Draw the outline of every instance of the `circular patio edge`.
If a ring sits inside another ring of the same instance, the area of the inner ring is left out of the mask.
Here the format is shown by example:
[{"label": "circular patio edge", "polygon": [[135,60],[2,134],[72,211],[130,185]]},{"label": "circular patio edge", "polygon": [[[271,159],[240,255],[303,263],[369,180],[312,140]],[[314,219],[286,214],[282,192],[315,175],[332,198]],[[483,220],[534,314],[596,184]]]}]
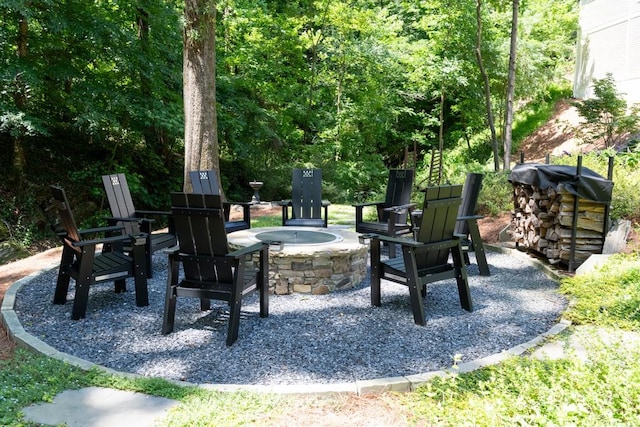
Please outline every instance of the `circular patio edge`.
[{"label": "circular patio edge", "polygon": [[[249,391],[261,393],[294,394],[338,394],[343,393],[361,395],[387,392],[389,391],[408,392],[438,376],[444,376],[449,374],[470,372],[481,368],[499,363],[511,357],[521,355],[527,351],[544,343],[547,338],[559,334],[571,324],[562,318],[558,323],[545,332],[530,340],[502,352],[468,362],[458,364],[455,368],[433,371],[412,375],[382,378],[342,383],[318,384],[294,384],[265,386],[259,385],[213,384],[197,384],[166,379],[166,381],[182,386],[200,387],[211,390],[230,392],[241,391]],[[145,376],[114,370],[57,350],[24,330],[14,310],[16,294],[20,288],[43,272],[57,267],[58,261],[51,265],[33,273],[26,277],[15,282],[7,289],[0,311],[3,323],[12,339],[21,347],[27,348],[85,370],[98,369],[108,374],[118,375],[130,378],[150,378]],[[553,280],[559,280],[562,276],[547,265],[517,250],[493,245],[484,245],[489,250],[505,253],[520,257],[543,272]]]}]

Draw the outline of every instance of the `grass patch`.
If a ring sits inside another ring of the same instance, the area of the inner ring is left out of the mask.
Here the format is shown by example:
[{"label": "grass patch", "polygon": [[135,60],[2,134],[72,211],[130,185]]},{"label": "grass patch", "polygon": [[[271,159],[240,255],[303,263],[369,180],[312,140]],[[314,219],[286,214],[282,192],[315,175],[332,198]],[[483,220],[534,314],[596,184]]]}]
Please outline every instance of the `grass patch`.
[{"label": "grass patch", "polygon": [[619,255],[592,274],[572,277],[564,280],[561,286],[561,291],[574,299],[575,303],[565,316],[573,322],[582,325],[596,325],[610,327],[615,327],[627,330],[640,331],[640,260]]},{"label": "grass patch", "polygon": [[558,87],[550,88],[548,95],[542,99],[538,99],[517,110],[512,129],[512,152],[516,153],[523,140],[545,124],[554,114],[555,108],[559,101],[563,99],[569,99],[572,95],[572,90],[570,86],[565,87]]},{"label": "grass patch", "polygon": [[637,343],[629,345],[622,334],[611,334],[605,344],[594,331],[586,331],[587,336],[582,338],[591,343],[587,350],[588,362],[572,356],[556,361],[525,358],[514,358],[501,364],[472,373],[437,379],[420,388],[415,392],[401,396],[402,403],[412,408],[413,422],[418,425],[529,426],[565,425],[580,426],[609,425],[637,425],[640,420],[640,366],[637,362],[640,352]]},{"label": "grass patch", "polygon": [[12,359],[0,361],[0,425],[18,425],[20,419],[18,415],[24,407],[37,402],[51,402],[55,395],[67,389],[77,389],[91,384],[95,379],[95,373],[83,371],[53,359],[47,358],[22,349],[17,349]]},{"label": "grass patch", "polygon": [[[351,225],[355,226],[355,209],[352,205],[336,204],[331,204],[328,209],[328,221],[329,225]],[[277,214],[261,216],[259,217],[251,218],[251,228],[274,227],[282,226],[282,216],[279,211]]]}]

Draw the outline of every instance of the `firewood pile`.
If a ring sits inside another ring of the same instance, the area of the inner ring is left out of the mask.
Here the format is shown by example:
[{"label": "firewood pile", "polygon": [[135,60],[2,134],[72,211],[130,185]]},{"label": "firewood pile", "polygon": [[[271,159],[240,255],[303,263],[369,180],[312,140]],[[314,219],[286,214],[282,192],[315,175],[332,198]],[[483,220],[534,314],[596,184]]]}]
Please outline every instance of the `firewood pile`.
[{"label": "firewood pile", "polygon": [[[527,184],[512,182],[514,191],[514,209],[512,213],[511,230],[512,240],[517,244],[535,251],[546,257],[551,264],[564,263],[569,263],[571,251],[575,196],[566,190],[563,184],[559,183],[554,187],[543,189]],[[598,202],[579,198],[578,202],[577,223],[575,238],[575,250],[574,261],[575,265],[580,265],[592,254],[602,252],[604,242],[605,212],[605,204]]]}]

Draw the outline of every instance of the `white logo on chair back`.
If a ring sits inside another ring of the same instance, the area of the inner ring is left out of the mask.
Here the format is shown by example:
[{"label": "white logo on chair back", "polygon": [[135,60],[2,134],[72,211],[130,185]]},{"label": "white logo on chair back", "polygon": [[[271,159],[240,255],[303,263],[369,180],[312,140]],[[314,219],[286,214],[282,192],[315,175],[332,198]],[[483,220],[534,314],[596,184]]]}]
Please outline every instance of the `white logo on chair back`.
[{"label": "white logo on chair back", "polygon": [[403,179],[406,177],[406,170],[397,170],[396,173],[396,178]]},{"label": "white logo on chair back", "polygon": [[208,173],[206,172],[201,171],[200,173],[199,171],[200,179],[201,180],[208,180]]},{"label": "white logo on chair back", "polygon": [[111,180],[113,186],[117,186],[120,185],[119,179],[118,176],[113,176],[112,175]]},{"label": "white logo on chair back", "polygon": [[303,175],[303,178],[312,178],[313,176],[313,170],[304,170],[302,171]]}]

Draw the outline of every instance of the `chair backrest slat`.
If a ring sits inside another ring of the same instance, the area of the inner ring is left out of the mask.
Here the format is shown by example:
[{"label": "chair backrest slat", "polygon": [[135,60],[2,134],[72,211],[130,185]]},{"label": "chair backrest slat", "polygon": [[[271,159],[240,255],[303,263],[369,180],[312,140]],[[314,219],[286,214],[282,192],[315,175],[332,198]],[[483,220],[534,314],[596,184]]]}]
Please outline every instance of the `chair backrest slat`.
[{"label": "chair backrest slat", "polygon": [[[414,173],[414,169],[390,169],[385,199],[385,207],[400,206],[410,203],[413,187]],[[383,211],[380,220],[384,222],[388,220],[389,213]]]},{"label": "chair backrest slat", "polygon": [[[215,282],[232,280],[233,274],[232,266],[230,264],[215,260],[214,257],[221,257],[229,253],[225,226],[223,216],[221,199],[219,195],[203,194],[171,193],[172,213],[181,253],[185,254],[194,255],[194,260],[183,260],[184,273],[187,280],[206,281]],[[212,257],[209,262],[204,262],[195,256]]]},{"label": "chair backrest slat", "polygon": [[[458,212],[458,216],[473,216],[476,212],[477,204],[482,186],[483,174],[479,173],[468,173],[463,188],[462,201]],[[455,234],[464,235],[469,235],[469,226],[467,221],[457,221],[455,230]]]},{"label": "chair backrest slat", "polygon": [[292,218],[297,219],[322,219],[322,169],[294,169],[292,173]]},{"label": "chair backrest slat", "polygon": [[[134,218],[136,211],[132,199],[125,174],[111,174],[102,176],[103,184],[108,200],[112,216],[119,218]],[[126,221],[121,224],[125,229],[126,234],[136,234],[140,232],[140,228],[136,222],[130,221]]]},{"label": "chair backrest slat", "polygon": [[193,193],[202,194],[209,194],[220,195],[221,193],[220,187],[217,176],[214,170],[197,170],[195,171],[190,171],[189,174],[190,179],[193,189]]},{"label": "chair backrest slat", "polygon": [[51,186],[51,190],[53,199],[53,203],[57,210],[60,218],[61,224],[66,233],[65,241],[75,252],[79,252],[79,249],[74,247],[69,243],[74,242],[79,242],[81,239],[79,232],[65,192],[63,188],[56,186]]},{"label": "chair backrest slat", "polygon": [[[462,185],[449,185],[437,187],[427,187],[425,190],[425,197],[420,228],[418,233],[417,240],[424,243],[431,243],[453,239],[456,221],[461,200]],[[416,261],[421,268],[425,268],[446,264],[449,254],[449,249],[444,249],[433,253],[425,254],[416,257]]]}]

